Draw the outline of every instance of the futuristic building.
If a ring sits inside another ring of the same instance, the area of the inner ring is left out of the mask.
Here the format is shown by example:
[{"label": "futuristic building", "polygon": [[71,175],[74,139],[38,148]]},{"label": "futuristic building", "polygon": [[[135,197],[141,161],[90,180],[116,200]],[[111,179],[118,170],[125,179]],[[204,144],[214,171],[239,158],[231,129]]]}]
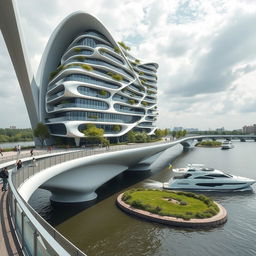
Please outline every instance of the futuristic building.
[{"label": "futuristic building", "polygon": [[105,137],[120,137],[133,128],[144,131],[148,134],[153,134],[155,127],[154,123],[157,115],[156,106],[157,81],[156,72],[158,65],[154,63],[148,63],[135,58],[128,52],[129,48],[122,42],[116,43],[110,34],[100,22],[89,14],[81,13],[75,13],[62,22],[53,34],[49,42],[43,57],[43,61],[40,68],[42,73],[40,83],[42,87],[41,94],[41,120],[47,124],[52,135],[57,136],[76,138],[77,145],[80,139],[84,137],[83,131],[88,123],[92,123],[105,130]]},{"label": "futuristic building", "polygon": [[[24,70],[19,70],[22,65],[14,65],[28,110],[33,129],[39,121],[48,125],[52,137],[63,137],[74,140],[77,145],[83,143],[84,136],[83,131],[88,123],[92,123],[105,130],[104,136],[110,138],[122,136],[132,129],[145,132],[150,135],[154,133],[157,114],[156,102],[157,98],[157,79],[156,72],[158,67],[157,63],[146,62],[131,55],[128,47],[122,42],[117,43],[105,27],[94,17],[84,12],[75,12],[62,21],[51,36],[44,52],[38,71],[36,79],[34,79],[25,56],[20,57],[26,68],[27,76],[24,76]],[[8,38],[8,32],[4,38],[10,42],[8,47],[12,47],[13,38]],[[12,57],[17,63],[17,55]],[[21,38],[21,48],[23,43]]]}]

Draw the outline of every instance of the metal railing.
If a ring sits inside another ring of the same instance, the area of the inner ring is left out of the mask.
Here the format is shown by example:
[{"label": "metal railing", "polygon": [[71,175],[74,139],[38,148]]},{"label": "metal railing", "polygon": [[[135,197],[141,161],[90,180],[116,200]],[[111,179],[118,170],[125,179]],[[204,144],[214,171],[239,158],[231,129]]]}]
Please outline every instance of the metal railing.
[{"label": "metal railing", "polygon": [[[32,159],[25,162],[23,167],[19,169],[13,168],[10,174],[8,199],[10,211],[10,215],[12,220],[13,226],[22,249],[25,255],[33,256],[50,255],[59,255],[63,256],[68,255],[85,256],[86,254],[80,250],[62,235],[46,221],[22,198],[17,189],[29,178],[43,170],[50,167],[64,162],[84,157],[103,153],[123,150],[148,146],[148,143],[143,143],[139,145],[137,144],[112,146],[108,148],[92,148],[75,151],[55,156],[54,155],[38,160],[35,164]],[[151,145],[160,143],[158,142],[150,143]]]},{"label": "metal railing", "polygon": [[[23,153],[22,150],[19,154],[19,152],[16,152],[16,154],[9,156],[0,156],[0,164],[2,164],[11,161],[26,158],[31,157],[31,156],[30,152]],[[50,151],[47,151],[45,150],[40,152],[33,152],[33,155],[34,157],[44,155],[48,153],[50,153]],[[55,150],[51,150],[51,152],[52,154],[57,153],[67,153],[67,150],[59,149],[53,149]],[[3,152],[3,154],[6,154],[6,152]]]}]

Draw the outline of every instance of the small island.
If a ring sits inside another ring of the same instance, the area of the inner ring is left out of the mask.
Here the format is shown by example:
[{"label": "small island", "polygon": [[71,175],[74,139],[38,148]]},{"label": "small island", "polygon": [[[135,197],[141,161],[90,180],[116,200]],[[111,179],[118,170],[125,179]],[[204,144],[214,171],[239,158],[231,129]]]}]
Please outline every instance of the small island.
[{"label": "small island", "polygon": [[190,192],[144,189],[139,188],[126,191],[117,197],[117,205],[124,211],[128,213],[151,221],[174,226],[195,228],[193,227],[214,227],[226,222],[227,218],[227,212],[223,207],[204,195],[200,194],[200,195]]},{"label": "small island", "polygon": [[202,141],[196,144],[195,146],[200,147],[220,147],[222,143],[218,141],[206,140],[207,141]]}]

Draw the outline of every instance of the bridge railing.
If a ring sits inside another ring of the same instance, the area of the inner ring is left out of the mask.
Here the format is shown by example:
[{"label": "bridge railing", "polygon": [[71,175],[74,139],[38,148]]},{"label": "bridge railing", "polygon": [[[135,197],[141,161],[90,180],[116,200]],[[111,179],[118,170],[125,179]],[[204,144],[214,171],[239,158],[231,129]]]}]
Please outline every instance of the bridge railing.
[{"label": "bridge railing", "polygon": [[[21,150],[21,153],[15,152],[17,153],[8,156],[2,155],[4,156],[0,156],[0,164],[11,161],[26,158],[31,157],[31,156],[30,152],[22,152]],[[50,153],[49,151],[43,150],[41,151],[35,152],[33,153],[33,157],[37,157],[43,155],[47,154],[45,153]],[[66,150],[60,149],[56,149],[51,151],[52,154],[57,153],[63,153],[68,151]],[[5,152],[2,153],[5,154]]]},{"label": "bridge railing", "polygon": [[20,195],[17,190],[25,181],[37,173],[45,169],[58,164],[68,161],[87,156],[108,152],[118,151],[127,149],[143,147],[145,144],[136,144],[132,145],[122,145],[110,147],[109,149],[104,148],[90,149],[85,149],[83,150],[70,152],[62,155],[52,156],[38,160],[36,163],[31,160],[26,162],[23,167],[17,170],[14,168],[11,173],[9,183],[10,188],[8,198],[10,213],[14,228],[25,255],[31,255],[35,256],[44,255],[59,255],[63,256],[68,255],[85,256],[85,254],[63,236],[37,213]]}]

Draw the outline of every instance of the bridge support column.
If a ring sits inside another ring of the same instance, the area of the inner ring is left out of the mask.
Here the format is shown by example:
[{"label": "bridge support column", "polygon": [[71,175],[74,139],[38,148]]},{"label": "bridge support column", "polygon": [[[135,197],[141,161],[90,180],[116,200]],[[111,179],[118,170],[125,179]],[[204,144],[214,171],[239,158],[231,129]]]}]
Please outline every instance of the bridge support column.
[{"label": "bridge support column", "polygon": [[80,144],[80,138],[78,137],[75,138],[75,143],[78,148]]},{"label": "bridge support column", "polygon": [[91,201],[97,198],[97,194],[93,191],[94,192],[89,192],[85,194],[71,193],[68,194],[64,193],[52,193],[50,200],[55,203],[81,203]]}]

